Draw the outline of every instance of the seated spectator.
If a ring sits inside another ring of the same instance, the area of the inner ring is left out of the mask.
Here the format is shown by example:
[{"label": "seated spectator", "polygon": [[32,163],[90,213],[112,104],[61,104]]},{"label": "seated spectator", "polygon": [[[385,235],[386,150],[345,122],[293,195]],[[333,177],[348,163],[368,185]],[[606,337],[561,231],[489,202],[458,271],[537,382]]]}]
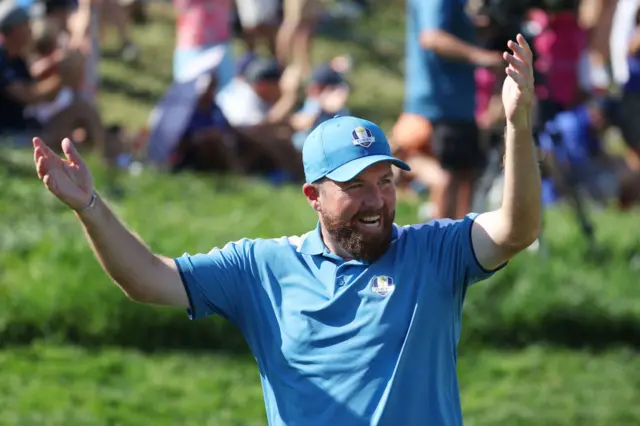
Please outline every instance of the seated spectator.
[{"label": "seated spectator", "polygon": [[264,165],[253,165],[253,167],[266,167],[277,170],[294,179],[303,178],[303,172],[301,155],[292,144],[293,131],[286,117],[272,117],[272,110],[280,98],[281,94],[280,80],[282,76],[282,71],[277,61],[258,58],[251,62],[247,67],[244,74],[237,77],[218,94],[216,101],[230,124],[241,136],[243,140],[263,154]]},{"label": "seated spectator", "polygon": [[[43,81],[60,72],[59,64],[64,58],[64,53],[58,46],[58,38],[59,30],[53,21],[43,20],[34,23],[32,28],[33,34],[35,53],[30,69],[31,74],[36,81]],[[79,87],[74,88],[65,86],[60,89],[56,98],[52,101],[41,102],[25,107],[25,114],[36,119],[39,124],[43,125],[59,112],[70,106],[74,98],[74,89],[79,89]],[[76,81],[80,81],[79,77]]]},{"label": "seated spectator", "polygon": [[295,132],[293,136],[293,141],[295,148],[301,151],[305,140],[309,133],[319,125],[337,114],[342,115],[349,115],[350,113],[346,105],[349,95],[349,89],[342,75],[338,72],[334,70],[330,64],[325,64],[316,69],[307,88],[305,101],[300,111],[292,116],[290,122]]},{"label": "seated spectator", "polygon": [[627,208],[634,203],[638,202],[640,194],[640,174],[629,169],[623,160],[611,156],[604,150],[601,142],[603,133],[611,124],[614,116],[615,104],[607,98],[598,98],[576,108],[559,113],[553,120],[549,121],[539,136],[541,149],[546,153],[543,165],[548,174],[543,183],[543,197],[546,204],[556,203],[562,196],[576,192],[584,192],[597,202],[604,203],[611,199],[617,199],[621,208]]},{"label": "seated spectator", "polygon": [[247,67],[243,75],[235,78],[217,95],[217,102],[230,124],[235,127],[251,126],[269,123],[269,111],[278,100],[281,94],[279,83],[282,73],[280,66],[275,60],[269,60],[258,58],[251,62]]},{"label": "seated spectator", "polygon": [[209,82],[198,98],[197,103],[184,132],[171,160],[173,171],[178,171],[188,167],[200,170],[230,171],[241,173],[244,169],[239,157],[237,136],[219,108],[215,101],[215,94],[218,88],[218,80],[216,75],[208,75]]},{"label": "seated spectator", "polygon": [[90,141],[104,148],[104,132],[96,110],[85,101],[77,99],[51,116],[44,122],[28,118],[25,113],[28,107],[47,102],[54,102],[65,85],[73,86],[78,77],[78,69],[82,70],[74,55],[66,56],[58,62],[59,72],[43,73],[39,80],[34,79],[27,64],[32,38],[28,13],[23,9],[8,2],[0,3],[0,32],[3,36],[3,43],[0,47],[0,135],[11,144],[23,145],[30,144],[33,137],[38,135],[48,142],[57,144],[53,147],[59,150],[59,141],[68,136],[78,127],[83,127],[91,136]]}]

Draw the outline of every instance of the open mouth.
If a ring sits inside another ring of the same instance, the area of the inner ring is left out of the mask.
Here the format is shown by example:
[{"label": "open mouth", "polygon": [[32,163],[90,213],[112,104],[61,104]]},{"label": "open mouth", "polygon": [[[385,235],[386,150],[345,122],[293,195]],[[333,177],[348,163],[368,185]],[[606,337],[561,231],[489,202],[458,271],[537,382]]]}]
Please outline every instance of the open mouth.
[{"label": "open mouth", "polygon": [[380,226],[381,220],[381,216],[379,215],[367,215],[369,216],[364,216],[358,219],[358,222],[368,228],[376,228]]}]

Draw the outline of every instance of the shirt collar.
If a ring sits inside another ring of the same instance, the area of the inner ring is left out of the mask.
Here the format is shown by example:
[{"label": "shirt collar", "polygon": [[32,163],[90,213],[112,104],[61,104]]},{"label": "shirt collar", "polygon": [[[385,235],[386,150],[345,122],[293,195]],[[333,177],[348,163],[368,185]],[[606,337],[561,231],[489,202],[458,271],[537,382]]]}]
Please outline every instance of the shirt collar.
[{"label": "shirt collar", "polygon": [[[311,255],[319,255],[325,253],[329,254],[329,250],[324,243],[322,238],[321,231],[321,227],[320,222],[318,222],[315,229],[307,233],[301,245],[300,252],[304,254]],[[398,238],[398,227],[394,222],[392,229],[392,243]]]}]

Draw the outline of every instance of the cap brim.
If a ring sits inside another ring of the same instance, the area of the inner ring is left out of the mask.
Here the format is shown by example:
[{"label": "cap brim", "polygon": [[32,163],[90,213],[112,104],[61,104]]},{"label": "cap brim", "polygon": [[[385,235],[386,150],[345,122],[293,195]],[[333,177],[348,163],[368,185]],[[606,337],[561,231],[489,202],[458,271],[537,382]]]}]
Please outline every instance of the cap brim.
[{"label": "cap brim", "polygon": [[399,168],[406,171],[410,171],[411,169],[408,164],[398,159],[388,155],[372,155],[370,156],[362,157],[351,161],[339,167],[326,175],[327,178],[337,182],[346,182],[351,180],[361,173],[367,168],[375,164],[383,162],[389,162]]}]

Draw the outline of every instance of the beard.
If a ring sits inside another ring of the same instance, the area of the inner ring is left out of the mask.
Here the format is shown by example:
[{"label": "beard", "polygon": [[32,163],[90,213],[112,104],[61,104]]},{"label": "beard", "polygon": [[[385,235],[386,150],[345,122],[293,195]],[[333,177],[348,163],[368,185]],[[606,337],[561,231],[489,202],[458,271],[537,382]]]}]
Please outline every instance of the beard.
[{"label": "beard", "polygon": [[[323,226],[325,230],[340,247],[356,259],[371,263],[375,261],[385,254],[391,242],[393,230],[393,224],[395,217],[395,211],[390,211],[385,208],[377,211],[363,211],[359,212],[350,219],[343,219],[337,216],[327,214],[321,211],[320,213]],[[360,230],[364,225],[358,221],[361,218],[370,215],[380,215],[381,226],[377,232],[364,232]]]}]

